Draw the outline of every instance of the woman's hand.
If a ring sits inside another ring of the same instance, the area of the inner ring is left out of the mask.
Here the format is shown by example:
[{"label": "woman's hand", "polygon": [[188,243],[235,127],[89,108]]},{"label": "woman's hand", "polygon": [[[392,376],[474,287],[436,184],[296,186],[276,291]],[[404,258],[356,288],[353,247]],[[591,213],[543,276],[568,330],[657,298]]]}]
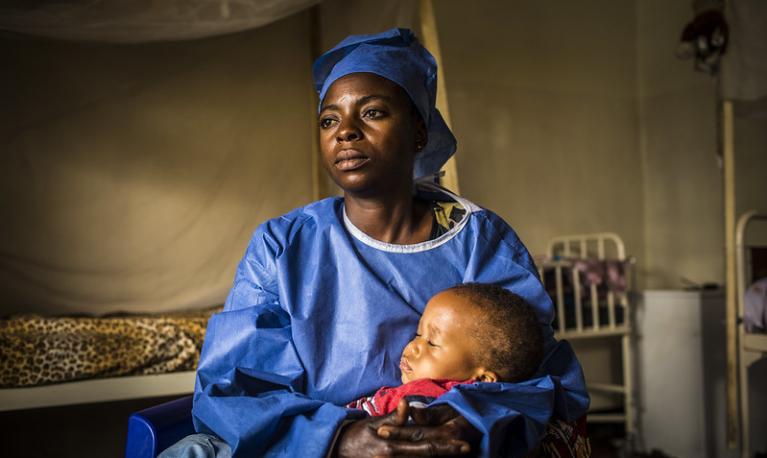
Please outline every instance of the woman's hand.
[{"label": "woman's hand", "polygon": [[[428,409],[411,408],[403,398],[400,402],[396,411],[384,417],[375,417],[357,421],[344,428],[334,450],[334,455],[341,458],[350,457],[463,456],[469,454],[479,441],[481,434],[452,408],[446,405],[442,405]],[[406,425],[409,416],[413,418],[415,425]]]},{"label": "woman's hand", "polygon": [[410,408],[405,401],[405,406],[415,425],[395,424],[380,426],[377,432],[379,436],[394,440],[404,440],[423,443],[439,444],[444,443],[456,443],[461,444],[459,451],[419,454],[415,456],[468,455],[474,455],[478,452],[482,434],[461,415],[448,405],[444,404],[428,408]]}]

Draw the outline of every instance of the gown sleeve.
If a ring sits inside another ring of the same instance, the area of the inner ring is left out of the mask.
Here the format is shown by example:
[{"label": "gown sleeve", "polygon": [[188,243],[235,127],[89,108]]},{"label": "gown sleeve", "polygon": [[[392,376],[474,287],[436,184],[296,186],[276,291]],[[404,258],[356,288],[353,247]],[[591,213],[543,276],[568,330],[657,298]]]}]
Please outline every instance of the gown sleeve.
[{"label": "gown sleeve", "polygon": [[589,405],[589,399],[581,366],[568,342],[555,340],[551,324],[553,317],[553,305],[539,278],[532,258],[513,230],[500,218],[488,211],[487,225],[479,232],[474,248],[474,268],[469,269],[470,275],[465,281],[495,283],[503,286],[522,297],[534,308],[544,335],[544,359],[534,378],[520,383],[480,383],[457,386],[431,404],[448,404],[482,432],[481,456],[503,456],[522,457],[537,446],[544,435],[549,422],[555,417],[571,423],[585,415]]},{"label": "gown sleeve", "polygon": [[198,366],[192,413],[196,431],[219,436],[230,445],[234,456],[324,456],[339,426],[347,416],[347,409],[304,396],[306,374],[292,341],[290,316],[279,304],[274,261],[280,250],[280,241],[264,224],[255,233],[243,259],[238,267],[233,286],[222,313],[214,315],[209,322],[205,341]]}]

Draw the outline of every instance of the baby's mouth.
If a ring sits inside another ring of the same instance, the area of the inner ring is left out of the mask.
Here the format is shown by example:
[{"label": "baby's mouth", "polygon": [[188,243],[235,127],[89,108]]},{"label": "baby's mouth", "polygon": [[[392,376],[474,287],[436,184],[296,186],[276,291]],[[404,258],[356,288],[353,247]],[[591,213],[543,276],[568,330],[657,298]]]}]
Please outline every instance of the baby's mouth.
[{"label": "baby's mouth", "polygon": [[402,358],[399,366],[402,372],[412,372],[412,368],[411,367],[405,358]]}]

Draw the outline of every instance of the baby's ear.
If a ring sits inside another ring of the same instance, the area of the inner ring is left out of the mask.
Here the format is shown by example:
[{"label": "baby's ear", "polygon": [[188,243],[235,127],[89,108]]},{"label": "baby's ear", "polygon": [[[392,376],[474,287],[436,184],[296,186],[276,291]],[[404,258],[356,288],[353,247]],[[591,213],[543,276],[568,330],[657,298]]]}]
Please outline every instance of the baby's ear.
[{"label": "baby's ear", "polygon": [[496,373],[492,371],[484,369],[480,369],[480,371],[476,378],[478,381],[485,382],[496,382],[498,381],[498,377]]}]

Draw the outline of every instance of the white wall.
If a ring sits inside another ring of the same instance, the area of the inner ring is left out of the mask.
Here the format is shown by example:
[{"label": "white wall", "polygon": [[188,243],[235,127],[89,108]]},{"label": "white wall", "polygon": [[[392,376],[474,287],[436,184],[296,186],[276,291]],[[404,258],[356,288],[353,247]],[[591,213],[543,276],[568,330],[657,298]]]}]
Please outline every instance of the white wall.
[{"label": "white wall", "polygon": [[723,282],[722,183],[717,157],[717,111],[714,79],[693,70],[691,61],[680,61],[674,54],[682,28],[694,16],[689,0],[620,2],[595,0],[584,2],[474,2],[471,9],[456,0],[436,3],[449,98],[459,149],[457,157],[462,193],[499,213],[515,227],[532,252],[543,253],[547,239],[557,235],[611,230],[623,236],[629,252],[638,258],[638,283],[651,288],[678,288],[684,286],[683,277],[697,283]]},{"label": "white wall", "polygon": [[638,88],[640,133],[640,151],[644,181],[643,197],[645,258],[640,265],[648,289],[685,287],[682,277],[696,283],[713,282],[722,284],[724,280],[722,174],[717,156],[717,128],[716,82],[712,77],[694,71],[692,62],[679,60],[674,53],[681,31],[693,14],[689,1],[642,0],[637,2]]},{"label": "white wall", "polygon": [[[742,112],[736,103],[734,123],[735,147],[736,212],[739,215],[746,211],[754,209],[767,213],[767,111],[756,113]],[[761,236],[758,240],[762,244],[767,245],[767,231],[756,231]]]},{"label": "white wall", "polygon": [[499,213],[510,222],[533,253],[544,253],[547,240],[556,235],[613,230],[624,238],[630,252],[642,258],[642,182],[638,143],[636,79],[635,11],[625,3],[610,1],[569,2],[487,1],[473,2],[471,8],[459,1],[440,1],[436,9],[453,126],[459,141],[457,160],[462,194]]}]

